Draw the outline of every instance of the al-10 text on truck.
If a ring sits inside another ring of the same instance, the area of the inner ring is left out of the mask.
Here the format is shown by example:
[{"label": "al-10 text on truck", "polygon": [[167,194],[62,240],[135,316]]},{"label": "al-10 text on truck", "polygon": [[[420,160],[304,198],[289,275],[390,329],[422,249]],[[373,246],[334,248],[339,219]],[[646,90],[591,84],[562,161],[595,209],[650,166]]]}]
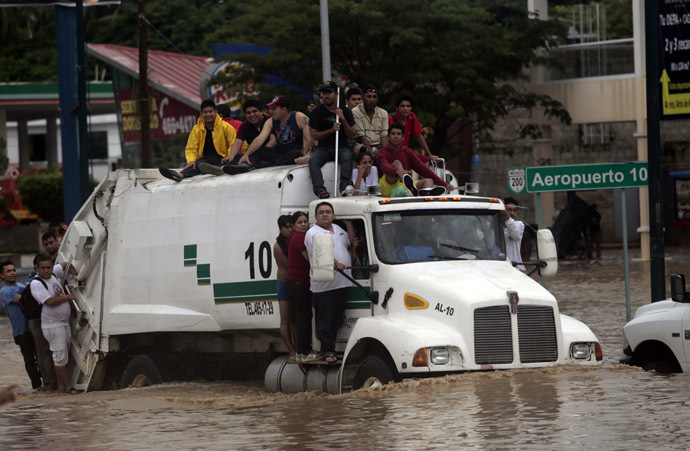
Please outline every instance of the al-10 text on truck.
[{"label": "al-10 text on truck", "polygon": [[[185,376],[190,368],[207,369],[217,378],[250,367],[264,371],[267,389],[274,391],[324,390],[333,393],[402,379],[476,370],[547,367],[565,363],[597,365],[601,359],[601,346],[587,325],[560,313],[556,299],[536,281],[514,268],[506,258],[501,218],[502,201],[492,198],[465,196],[394,198],[359,196],[330,199],[338,220],[351,220],[364,246],[359,270],[352,274],[364,288],[350,287],[344,321],[338,335],[337,349],[345,355],[338,365],[303,365],[289,363],[281,340],[272,249],[277,233],[276,220],[279,215],[308,209],[312,224],[315,204],[307,166],[290,166],[263,169],[236,176],[199,176],[179,183],[163,180],[155,170],[118,170],[102,181],[71,223],[60,249],[59,261],[70,261],[78,273],[68,282],[76,297],[79,314],[72,322],[70,376],[76,388],[92,390],[114,385],[143,385]],[[334,173],[331,162],[324,167],[324,174]]]}]

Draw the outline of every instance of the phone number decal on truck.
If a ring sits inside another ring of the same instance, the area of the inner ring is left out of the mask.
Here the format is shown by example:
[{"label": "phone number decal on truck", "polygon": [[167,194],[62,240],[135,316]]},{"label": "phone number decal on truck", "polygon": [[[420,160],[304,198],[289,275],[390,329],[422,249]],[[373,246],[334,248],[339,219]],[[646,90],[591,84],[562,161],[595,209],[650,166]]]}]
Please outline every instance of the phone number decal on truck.
[{"label": "phone number decal on truck", "polygon": [[245,302],[246,311],[248,316],[263,315],[273,315],[274,311],[273,302]]}]

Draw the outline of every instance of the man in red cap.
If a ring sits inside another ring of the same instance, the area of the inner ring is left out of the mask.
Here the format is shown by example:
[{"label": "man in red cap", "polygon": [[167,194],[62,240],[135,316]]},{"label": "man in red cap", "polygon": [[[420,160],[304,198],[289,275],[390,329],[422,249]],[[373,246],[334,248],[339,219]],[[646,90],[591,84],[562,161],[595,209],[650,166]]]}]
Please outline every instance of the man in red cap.
[{"label": "man in red cap", "polygon": [[[294,164],[297,160],[311,152],[313,144],[308,126],[309,118],[301,112],[290,111],[291,103],[285,96],[276,96],[266,105],[272,118],[264,123],[261,133],[247,149],[240,159],[238,165],[228,165],[223,167],[224,172],[231,175],[246,172],[254,167],[264,167]],[[260,144],[265,142],[273,134],[277,144],[274,148],[264,147]]]}]

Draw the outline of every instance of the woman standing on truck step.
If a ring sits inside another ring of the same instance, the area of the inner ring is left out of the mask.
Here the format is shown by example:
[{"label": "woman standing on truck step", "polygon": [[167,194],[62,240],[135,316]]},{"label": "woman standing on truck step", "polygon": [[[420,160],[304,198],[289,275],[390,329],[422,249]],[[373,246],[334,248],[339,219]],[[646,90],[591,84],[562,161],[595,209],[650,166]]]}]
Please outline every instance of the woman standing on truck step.
[{"label": "woman standing on truck step", "polygon": [[307,250],[304,243],[305,234],[309,227],[307,214],[299,211],[292,215],[291,220],[293,231],[288,238],[288,262],[287,283],[288,295],[293,307],[296,311],[298,319],[297,336],[297,350],[296,361],[300,363],[319,359],[319,354],[312,352],[312,310],[309,273],[310,267]]},{"label": "woman standing on truck step", "polygon": [[277,297],[279,302],[280,320],[280,328],[281,336],[289,353],[290,360],[294,360],[296,355],[294,345],[296,341],[296,332],[297,326],[296,311],[289,301],[286,284],[286,278],[288,270],[288,253],[287,238],[293,230],[290,215],[281,215],[277,221],[280,232],[276,239],[273,250],[274,257],[277,265]]}]

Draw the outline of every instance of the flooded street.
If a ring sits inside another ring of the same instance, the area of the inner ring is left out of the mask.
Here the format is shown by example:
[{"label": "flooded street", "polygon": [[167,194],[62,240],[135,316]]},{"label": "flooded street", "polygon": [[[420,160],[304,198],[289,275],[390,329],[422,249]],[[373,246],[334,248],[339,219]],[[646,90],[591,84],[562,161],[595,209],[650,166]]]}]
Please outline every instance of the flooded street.
[{"label": "flooded street", "polygon": [[[172,383],[152,387],[76,395],[32,394],[18,348],[13,342],[7,317],[0,318],[0,386],[19,383],[18,401],[0,408],[0,449],[263,449],[336,448],[375,449],[458,448],[479,449],[649,449],[661,446],[668,449],[687,449],[690,416],[690,374],[662,375],[616,364],[622,355],[622,327],[626,320],[622,251],[609,249],[601,262],[561,261],[557,277],[547,280],[547,288],[558,298],[561,311],[588,324],[602,343],[605,358],[603,368],[558,367],[549,369],[472,373],[407,382],[337,396],[308,393],[290,395],[265,393],[262,381],[244,381]],[[634,260],[631,265],[631,294],[634,309],[649,302],[649,264]],[[690,274],[690,255],[667,248],[666,273],[683,272]]]}]

